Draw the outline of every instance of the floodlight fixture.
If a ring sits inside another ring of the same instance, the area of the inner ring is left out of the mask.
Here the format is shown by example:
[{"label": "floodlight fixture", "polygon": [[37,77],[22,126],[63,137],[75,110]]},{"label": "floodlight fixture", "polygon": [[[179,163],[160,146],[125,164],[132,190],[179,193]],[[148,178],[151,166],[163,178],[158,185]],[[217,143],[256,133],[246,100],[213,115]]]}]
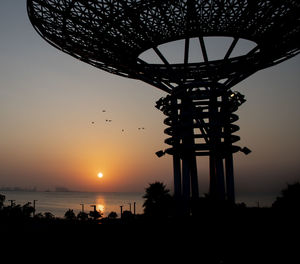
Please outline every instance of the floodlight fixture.
[{"label": "floodlight fixture", "polygon": [[165,155],[165,152],[163,150],[159,150],[161,151],[158,151],[154,154],[158,155],[156,156],[160,158],[161,157]]},{"label": "floodlight fixture", "polygon": [[252,152],[249,148],[245,147],[241,148],[240,151],[244,153],[246,155],[250,154]]}]

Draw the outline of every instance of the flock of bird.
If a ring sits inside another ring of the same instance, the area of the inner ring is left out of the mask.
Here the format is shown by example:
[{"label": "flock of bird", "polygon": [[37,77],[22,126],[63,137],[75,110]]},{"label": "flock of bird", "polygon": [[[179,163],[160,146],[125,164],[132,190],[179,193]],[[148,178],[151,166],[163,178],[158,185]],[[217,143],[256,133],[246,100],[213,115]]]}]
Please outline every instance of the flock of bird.
[{"label": "flock of bird", "polygon": [[[113,121],[110,119],[105,119],[106,124],[107,123],[111,123]],[[138,130],[145,130],[145,127],[138,127]],[[94,124],[97,122],[93,121],[91,123],[92,125],[96,125]],[[106,111],[107,110],[102,110],[102,113],[105,113]],[[126,130],[124,129],[120,130],[123,132]]]}]

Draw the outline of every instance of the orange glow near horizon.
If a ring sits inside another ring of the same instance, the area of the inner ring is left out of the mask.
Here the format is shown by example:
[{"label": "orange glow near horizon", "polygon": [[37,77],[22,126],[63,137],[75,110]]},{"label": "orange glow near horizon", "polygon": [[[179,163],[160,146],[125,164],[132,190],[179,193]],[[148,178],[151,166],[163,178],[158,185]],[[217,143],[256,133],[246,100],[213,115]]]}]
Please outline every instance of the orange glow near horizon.
[{"label": "orange glow near horizon", "polygon": [[[145,170],[143,159],[134,159],[133,157],[134,151],[123,148],[116,148],[113,143],[110,148],[103,145],[101,149],[96,146],[84,149],[82,148],[81,152],[77,149],[72,151],[74,156],[69,157],[68,165],[63,169],[68,171],[67,166],[70,170],[67,174],[66,181],[70,182],[71,177],[70,175],[74,170],[74,174],[72,177],[72,184],[71,189],[75,189],[93,191],[103,191],[107,192],[114,191],[130,191],[137,188],[135,188],[137,177],[143,175],[142,170]],[[141,186],[140,190],[143,190],[143,186]],[[100,172],[102,177],[99,177]],[[66,183],[67,187],[68,183]]]},{"label": "orange glow near horizon", "polygon": [[[170,164],[167,158],[159,159],[154,155],[156,149],[161,146],[156,146],[157,142],[160,144],[162,140],[155,140],[147,134],[148,130],[141,132],[136,129],[125,135],[116,129],[108,128],[103,125],[96,127],[89,127],[86,123],[73,126],[73,122],[69,132],[64,126],[58,126],[57,132],[38,134],[34,141],[27,142],[22,148],[19,148],[19,141],[14,141],[8,146],[15,151],[5,151],[6,154],[3,160],[6,160],[7,174],[7,179],[5,185],[10,186],[32,187],[36,186],[39,190],[48,189],[52,189],[58,186],[62,186],[72,190],[98,192],[130,192],[132,191],[143,192],[148,183],[155,180],[167,181],[170,175],[165,172],[169,169]],[[103,178],[98,178],[99,171],[103,174]],[[161,132],[157,130],[158,132],[151,131],[151,135]],[[13,181],[9,175],[16,175]],[[127,124],[135,128],[136,124]],[[163,179],[164,176],[167,180]]]}]

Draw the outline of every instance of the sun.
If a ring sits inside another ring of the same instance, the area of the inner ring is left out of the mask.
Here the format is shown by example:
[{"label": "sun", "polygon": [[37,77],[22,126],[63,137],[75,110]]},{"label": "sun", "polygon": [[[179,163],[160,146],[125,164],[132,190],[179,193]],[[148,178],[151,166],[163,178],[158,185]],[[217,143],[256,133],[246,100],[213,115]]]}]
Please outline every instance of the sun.
[{"label": "sun", "polygon": [[103,178],[103,174],[104,173],[100,172],[97,174],[98,178]]}]

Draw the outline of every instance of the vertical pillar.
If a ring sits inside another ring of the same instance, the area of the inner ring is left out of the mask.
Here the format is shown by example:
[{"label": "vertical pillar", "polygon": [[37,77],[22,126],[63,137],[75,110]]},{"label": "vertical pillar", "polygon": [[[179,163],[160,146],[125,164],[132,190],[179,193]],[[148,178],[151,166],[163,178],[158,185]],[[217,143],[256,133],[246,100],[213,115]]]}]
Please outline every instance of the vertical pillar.
[{"label": "vertical pillar", "polygon": [[181,162],[178,150],[179,150],[180,141],[179,136],[178,125],[177,127],[178,121],[178,108],[177,99],[178,98],[174,97],[171,99],[172,117],[172,123],[174,131],[173,140],[174,138],[174,143],[173,148],[174,146],[175,151],[173,155],[173,165],[174,185],[174,196],[176,200],[179,200],[181,196]]},{"label": "vertical pillar", "polygon": [[174,196],[176,200],[180,199],[181,195],[181,169],[180,158],[178,154],[174,154],[173,157],[173,165],[174,183]]},{"label": "vertical pillar", "polygon": [[209,134],[210,138],[210,170],[210,194],[213,199],[217,201],[225,201],[225,192],[224,171],[222,154],[219,148],[221,141],[221,131],[222,127],[220,125],[218,106],[217,96],[215,92],[211,91],[210,101],[209,106],[209,115],[210,113],[209,120],[210,130]]},{"label": "vertical pillar", "polygon": [[217,152],[216,157],[216,169],[217,187],[216,185],[217,196],[216,196],[218,201],[225,201],[225,187],[224,170],[223,159],[221,154]]},{"label": "vertical pillar", "polygon": [[223,110],[225,122],[224,129],[224,141],[226,149],[225,160],[226,183],[226,187],[227,199],[231,204],[235,204],[235,197],[234,178],[233,156],[231,151],[232,147],[231,138],[231,131],[230,126],[231,124],[230,119],[231,111],[230,113],[230,108],[228,105],[228,97],[226,94],[222,97],[223,103]]},{"label": "vertical pillar", "polygon": [[189,201],[190,197],[190,166],[189,161],[186,156],[182,160],[182,195],[185,205],[187,205]]},{"label": "vertical pillar", "polygon": [[199,194],[198,189],[198,180],[196,158],[195,153],[194,132],[194,128],[193,119],[195,114],[194,111],[193,101],[190,96],[186,91],[182,98],[181,111],[181,124],[183,128],[182,135],[182,188],[182,194],[184,202],[185,211],[189,211],[190,204],[191,190],[193,198],[197,198]]},{"label": "vertical pillar", "polygon": [[225,160],[226,176],[227,197],[228,201],[232,204],[235,204],[235,195],[234,178],[234,174],[233,161],[233,157],[232,153],[228,153],[226,156]]},{"label": "vertical pillar", "polygon": [[197,200],[199,197],[198,177],[197,168],[196,156],[194,154],[191,158],[191,182],[192,194],[192,198],[193,200]]},{"label": "vertical pillar", "polygon": [[212,198],[213,199],[219,201],[224,201],[225,199],[225,188],[224,173],[224,169],[222,157],[221,157],[216,153],[217,151],[216,149],[212,147],[213,148],[210,152],[210,158],[209,156],[210,162],[210,194]]},{"label": "vertical pillar", "polygon": [[[216,191],[217,182],[216,177],[215,160],[215,155],[213,150],[211,146],[209,157],[209,178],[210,176],[209,183],[209,193],[212,199],[213,199],[216,197],[217,189]],[[212,145],[212,138],[210,135],[210,141]]]}]

